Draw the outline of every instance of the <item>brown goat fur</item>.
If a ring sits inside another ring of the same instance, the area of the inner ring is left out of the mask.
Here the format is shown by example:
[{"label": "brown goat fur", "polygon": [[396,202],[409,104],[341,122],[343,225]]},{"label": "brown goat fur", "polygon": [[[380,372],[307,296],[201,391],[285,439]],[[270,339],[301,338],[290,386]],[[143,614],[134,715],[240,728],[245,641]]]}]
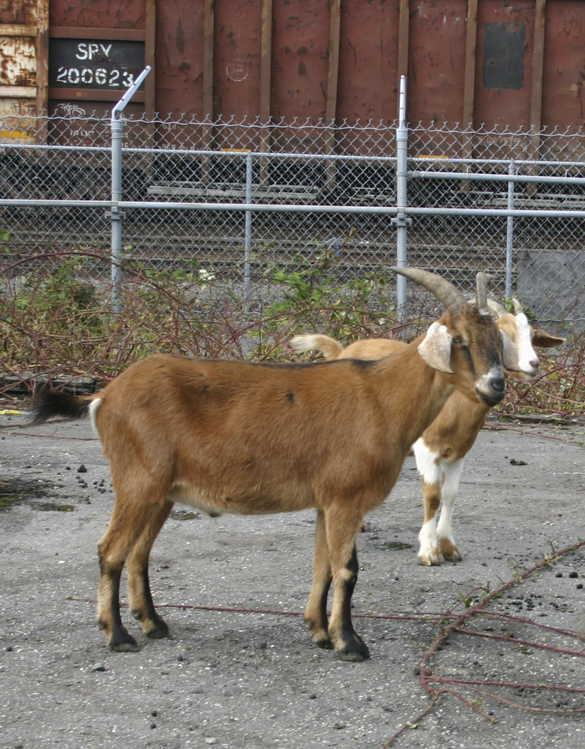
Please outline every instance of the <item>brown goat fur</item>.
[{"label": "brown goat fur", "polygon": [[[313,584],[304,615],[316,644],[334,648],[343,660],[362,660],[370,654],[351,622],[351,599],[358,573],[356,538],[365,514],[380,504],[392,489],[411,445],[435,417],[455,387],[468,398],[496,403],[504,396],[498,329],[490,316],[461,301],[442,316],[439,328],[429,331],[393,357],[371,362],[344,360],[307,364],[273,365],[226,361],[198,361],[157,354],[134,364],[99,393],[85,398],[71,396],[67,407],[46,391],[34,407],[38,422],[66,410],[77,415],[83,403],[90,414],[109,460],[116,500],[108,529],[98,544],[101,577],[98,593],[98,620],[113,650],[137,650],[137,643],[122,625],[118,597],[122,566],[127,565],[130,607],[148,637],[165,637],[169,628],[155,611],[148,582],[148,562],[152,545],[176,500],[215,514],[223,512],[250,514],[294,511],[314,507],[317,511]],[[449,341],[448,361],[451,374],[431,368],[419,352],[419,346],[441,338]],[[333,581],[334,591],[329,624],[326,613],[327,593]]]}]

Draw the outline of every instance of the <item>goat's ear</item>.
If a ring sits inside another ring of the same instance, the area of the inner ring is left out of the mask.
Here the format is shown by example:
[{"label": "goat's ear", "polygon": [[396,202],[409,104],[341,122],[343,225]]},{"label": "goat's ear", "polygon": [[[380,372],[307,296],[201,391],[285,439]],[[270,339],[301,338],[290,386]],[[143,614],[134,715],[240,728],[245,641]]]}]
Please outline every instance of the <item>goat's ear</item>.
[{"label": "goat's ear", "polygon": [[533,338],[532,342],[534,346],[545,348],[551,348],[562,345],[566,340],[565,338],[550,335],[543,330],[538,329],[533,331]]},{"label": "goat's ear", "polygon": [[424,339],[418,347],[418,351],[423,360],[433,369],[450,374],[454,374],[450,364],[452,339],[447,327],[437,322],[433,322],[430,326]]},{"label": "goat's ear", "polygon": [[516,345],[508,335],[504,331],[500,329],[500,336],[502,344],[502,363],[505,369],[511,372],[520,372],[519,363],[518,350]]}]

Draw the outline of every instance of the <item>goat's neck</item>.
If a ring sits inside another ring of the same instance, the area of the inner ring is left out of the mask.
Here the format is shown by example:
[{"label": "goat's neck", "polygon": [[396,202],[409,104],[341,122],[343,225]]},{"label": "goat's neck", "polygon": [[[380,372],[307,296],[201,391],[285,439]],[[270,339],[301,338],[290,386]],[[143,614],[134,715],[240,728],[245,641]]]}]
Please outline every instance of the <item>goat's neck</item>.
[{"label": "goat's neck", "polygon": [[[417,349],[422,337],[399,353],[379,362],[376,373],[381,379],[380,391],[385,410],[392,415],[392,422],[404,425],[400,436],[406,451],[415,442],[440,412],[448,398],[455,389],[452,383],[452,376],[434,370],[424,362]],[[389,377],[390,371],[408,372],[408,377]]]}]

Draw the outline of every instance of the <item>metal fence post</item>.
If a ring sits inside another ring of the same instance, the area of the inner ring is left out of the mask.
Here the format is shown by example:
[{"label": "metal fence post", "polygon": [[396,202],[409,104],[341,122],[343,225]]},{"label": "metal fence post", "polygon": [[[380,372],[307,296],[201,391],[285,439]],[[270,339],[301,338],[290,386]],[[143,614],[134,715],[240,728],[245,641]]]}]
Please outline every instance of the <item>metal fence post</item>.
[{"label": "metal fence post", "polygon": [[[514,226],[514,216],[507,216],[507,222],[506,245],[506,264],[505,295],[509,299],[512,295],[513,256]],[[508,197],[507,206],[508,210],[514,210],[515,183],[512,179],[508,181]],[[512,160],[509,165],[508,172],[509,176],[514,176],[516,172],[515,164]]]},{"label": "metal fence post", "polygon": [[[404,211],[407,205],[407,165],[408,143],[408,129],[405,122],[406,106],[406,76],[401,76],[400,82],[399,115],[396,133],[396,203],[398,211],[396,217],[393,221],[397,229],[397,267],[407,267],[407,226],[409,222]],[[397,309],[399,320],[403,319],[405,315],[406,295],[406,278],[402,276],[397,276]]]},{"label": "metal fence post", "polygon": [[117,204],[123,199],[122,184],[122,146],[123,124],[122,113],[129,102],[151,70],[151,66],[146,66],[136,80],[112,109],[111,116],[111,202],[110,216],[111,222],[111,272],[112,294],[112,309],[115,314],[119,314],[121,310],[120,292],[122,279],[121,265],[122,245],[122,215]]},{"label": "metal fence post", "polygon": [[[250,291],[251,275],[250,259],[251,249],[252,225],[252,211],[245,211],[245,244],[244,249],[245,253],[244,260],[244,295],[247,300],[249,296]],[[252,188],[253,186],[253,157],[252,152],[248,152],[246,156],[246,183],[245,198],[246,204],[251,205],[253,198]]]}]

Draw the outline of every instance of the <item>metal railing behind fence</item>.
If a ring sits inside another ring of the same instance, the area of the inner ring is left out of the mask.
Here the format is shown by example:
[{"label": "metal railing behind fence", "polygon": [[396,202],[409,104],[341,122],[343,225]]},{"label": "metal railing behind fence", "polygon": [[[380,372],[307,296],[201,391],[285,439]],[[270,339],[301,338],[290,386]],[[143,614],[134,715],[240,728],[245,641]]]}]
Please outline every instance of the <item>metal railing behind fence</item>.
[{"label": "metal railing behind fence", "polygon": [[[118,164],[111,143],[110,124],[97,118],[82,119],[72,111],[70,117],[44,119],[45,142],[21,144],[7,132],[0,134],[0,249],[18,255],[79,248],[111,249],[117,285],[120,266],[136,264],[153,269],[187,269],[237,281],[248,295],[273,264],[295,271],[310,266],[317,256],[328,255],[332,275],[341,283],[353,277],[382,272],[390,265],[410,263],[440,273],[466,291],[472,289],[475,273],[481,269],[495,276],[495,294],[521,297],[539,318],[585,320],[583,239],[585,223],[585,133],[539,133],[538,161],[528,158],[535,134],[503,132],[468,132],[455,128],[407,126],[403,119],[391,124],[341,124],[336,130],[336,150],[324,154],[323,145],[330,132],[325,124],[280,123],[270,126],[272,151],[264,151],[258,135],[267,128],[256,123],[138,121],[117,119],[122,156]],[[119,231],[114,240],[111,228],[115,221]],[[404,292],[399,288],[398,304],[404,303]],[[97,260],[94,273],[105,273]],[[110,193],[116,179],[116,196]]]}]

